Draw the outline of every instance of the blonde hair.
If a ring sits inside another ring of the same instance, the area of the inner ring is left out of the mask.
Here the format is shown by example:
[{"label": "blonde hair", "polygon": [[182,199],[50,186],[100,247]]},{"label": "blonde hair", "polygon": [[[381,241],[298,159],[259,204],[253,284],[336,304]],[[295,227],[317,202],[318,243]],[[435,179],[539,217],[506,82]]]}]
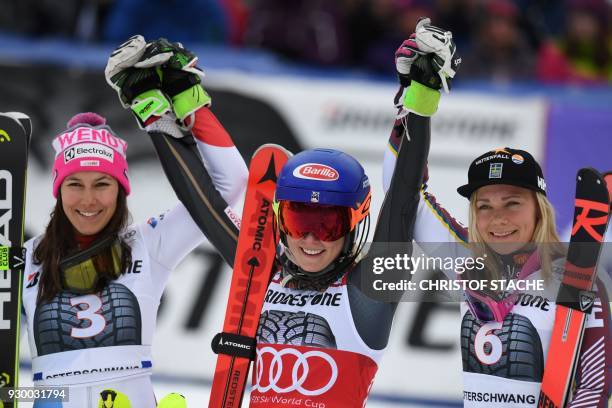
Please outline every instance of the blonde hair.
[{"label": "blonde hair", "polygon": [[[561,243],[556,229],[555,214],[554,210],[550,202],[543,193],[533,191],[532,194],[536,202],[536,224],[533,235],[530,242],[535,244],[540,257],[541,268],[543,273],[544,279],[549,280],[552,276],[552,261],[557,258],[565,255],[565,250]],[[476,202],[477,195],[475,191],[470,197],[469,216],[469,227],[468,234],[469,242],[477,245],[475,251],[480,256],[487,254],[486,258],[490,260],[496,259],[495,254],[486,244],[476,225],[476,213],[477,209]],[[500,279],[501,271],[496,267],[486,262],[491,279]]]}]

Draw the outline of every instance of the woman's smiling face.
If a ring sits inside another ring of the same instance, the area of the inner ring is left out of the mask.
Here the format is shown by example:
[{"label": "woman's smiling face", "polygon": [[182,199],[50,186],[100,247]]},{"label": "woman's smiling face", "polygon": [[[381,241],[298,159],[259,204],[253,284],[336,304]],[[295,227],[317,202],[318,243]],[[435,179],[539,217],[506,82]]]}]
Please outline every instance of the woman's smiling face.
[{"label": "woman's smiling face", "polygon": [[479,188],[476,192],[476,226],[484,241],[496,251],[501,254],[508,254],[520,249],[532,240],[537,221],[537,204],[533,191],[525,188],[509,185],[495,184]]},{"label": "woman's smiling face", "polygon": [[67,177],[62,183],[60,188],[62,201],[62,207],[67,217],[77,232],[82,235],[94,235],[101,231],[108,223],[114,214],[117,206],[118,191],[119,187],[117,180],[107,174],[99,172],[77,172]]}]

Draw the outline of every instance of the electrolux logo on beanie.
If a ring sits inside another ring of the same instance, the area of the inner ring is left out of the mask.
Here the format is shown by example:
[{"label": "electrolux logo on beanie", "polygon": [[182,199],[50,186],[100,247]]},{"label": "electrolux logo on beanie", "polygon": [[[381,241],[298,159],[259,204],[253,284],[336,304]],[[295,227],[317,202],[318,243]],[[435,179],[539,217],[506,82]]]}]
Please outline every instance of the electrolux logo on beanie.
[{"label": "electrolux logo on beanie", "polygon": [[506,147],[495,149],[485,153],[474,160],[470,166],[468,173],[468,184],[462,186],[457,189],[460,195],[469,198],[474,191],[481,187],[492,184],[507,184],[527,188],[546,195],[546,185],[542,171],[539,165],[530,153],[522,150]]},{"label": "electrolux logo on beanie", "polygon": [[75,154],[76,155],[74,147],[67,149],[64,152],[64,163],[67,163],[75,158]]},{"label": "electrolux logo on beanie", "polygon": [[72,160],[86,157],[89,158],[97,158],[105,160],[111,163],[114,161],[114,150],[111,148],[101,144],[93,143],[83,143],[70,147],[64,151],[64,163],[66,164]]}]

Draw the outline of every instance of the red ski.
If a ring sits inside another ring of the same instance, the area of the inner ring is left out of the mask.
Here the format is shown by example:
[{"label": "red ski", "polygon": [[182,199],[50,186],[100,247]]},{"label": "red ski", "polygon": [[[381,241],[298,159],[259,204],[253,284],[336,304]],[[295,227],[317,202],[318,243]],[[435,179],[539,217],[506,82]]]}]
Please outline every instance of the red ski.
[{"label": "red ski", "polygon": [[221,408],[240,407],[251,362],[255,358],[256,332],[267,286],[270,280],[275,258],[278,240],[273,227],[273,202],[277,178],[280,171],[291,154],[279,145],[267,144],[259,148],[253,156],[249,168],[249,175],[244,207],[230,290],[222,333],[217,334],[212,341],[213,351],[218,354],[209,403],[208,407]]},{"label": "red ski", "polygon": [[575,210],[571,239],[569,246],[563,279],[559,292],[556,305],[556,314],[539,398],[538,407],[555,408],[565,407],[569,397],[582,341],[585,321],[592,307],[595,297],[592,289],[596,276],[596,268],[601,246],[608,222],[610,207],[609,194],[603,177],[594,169],[581,169],[577,175]]}]

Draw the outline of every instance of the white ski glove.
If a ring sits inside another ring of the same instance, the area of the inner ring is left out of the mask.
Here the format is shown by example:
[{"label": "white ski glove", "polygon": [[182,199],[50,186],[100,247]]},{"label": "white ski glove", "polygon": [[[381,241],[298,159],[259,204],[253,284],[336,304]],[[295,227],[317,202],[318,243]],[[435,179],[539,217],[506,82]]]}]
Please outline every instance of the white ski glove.
[{"label": "white ski glove", "polygon": [[140,67],[138,63],[145,53],[147,46],[144,37],[137,35],[132,37],[122,44],[111,53],[105,69],[105,77],[107,82],[117,93],[124,108],[130,108],[137,120],[140,128],[145,128],[172,110],[171,103],[161,90],[161,76],[156,67]]},{"label": "white ski glove", "polygon": [[452,39],[452,33],[431,25],[431,20],[428,18],[421,18],[417,24],[415,32],[416,33],[415,40],[419,50],[424,53],[430,53],[434,54],[432,61],[433,67],[437,72],[440,78],[443,87],[446,93],[449,93],[450,88],[448,78],[452,79],[455,75],[457,66],[461,63],[461,58],[454,58],[456,47]]},{"label": "white ski glove", "polygon": [[124,108],[129,108],[131,100],[126,99],[132,99],[137,95],[131,95],[127,96],[122,88],[123,88],[126,78],[129,72],[128,68],[132,68],[140,59],[144,53],[146,48],[146,42],[143,36],[139,35],[135,35],[115,49],[111,54],[105,68],[105,78],[107,82],[118,94]]}]

